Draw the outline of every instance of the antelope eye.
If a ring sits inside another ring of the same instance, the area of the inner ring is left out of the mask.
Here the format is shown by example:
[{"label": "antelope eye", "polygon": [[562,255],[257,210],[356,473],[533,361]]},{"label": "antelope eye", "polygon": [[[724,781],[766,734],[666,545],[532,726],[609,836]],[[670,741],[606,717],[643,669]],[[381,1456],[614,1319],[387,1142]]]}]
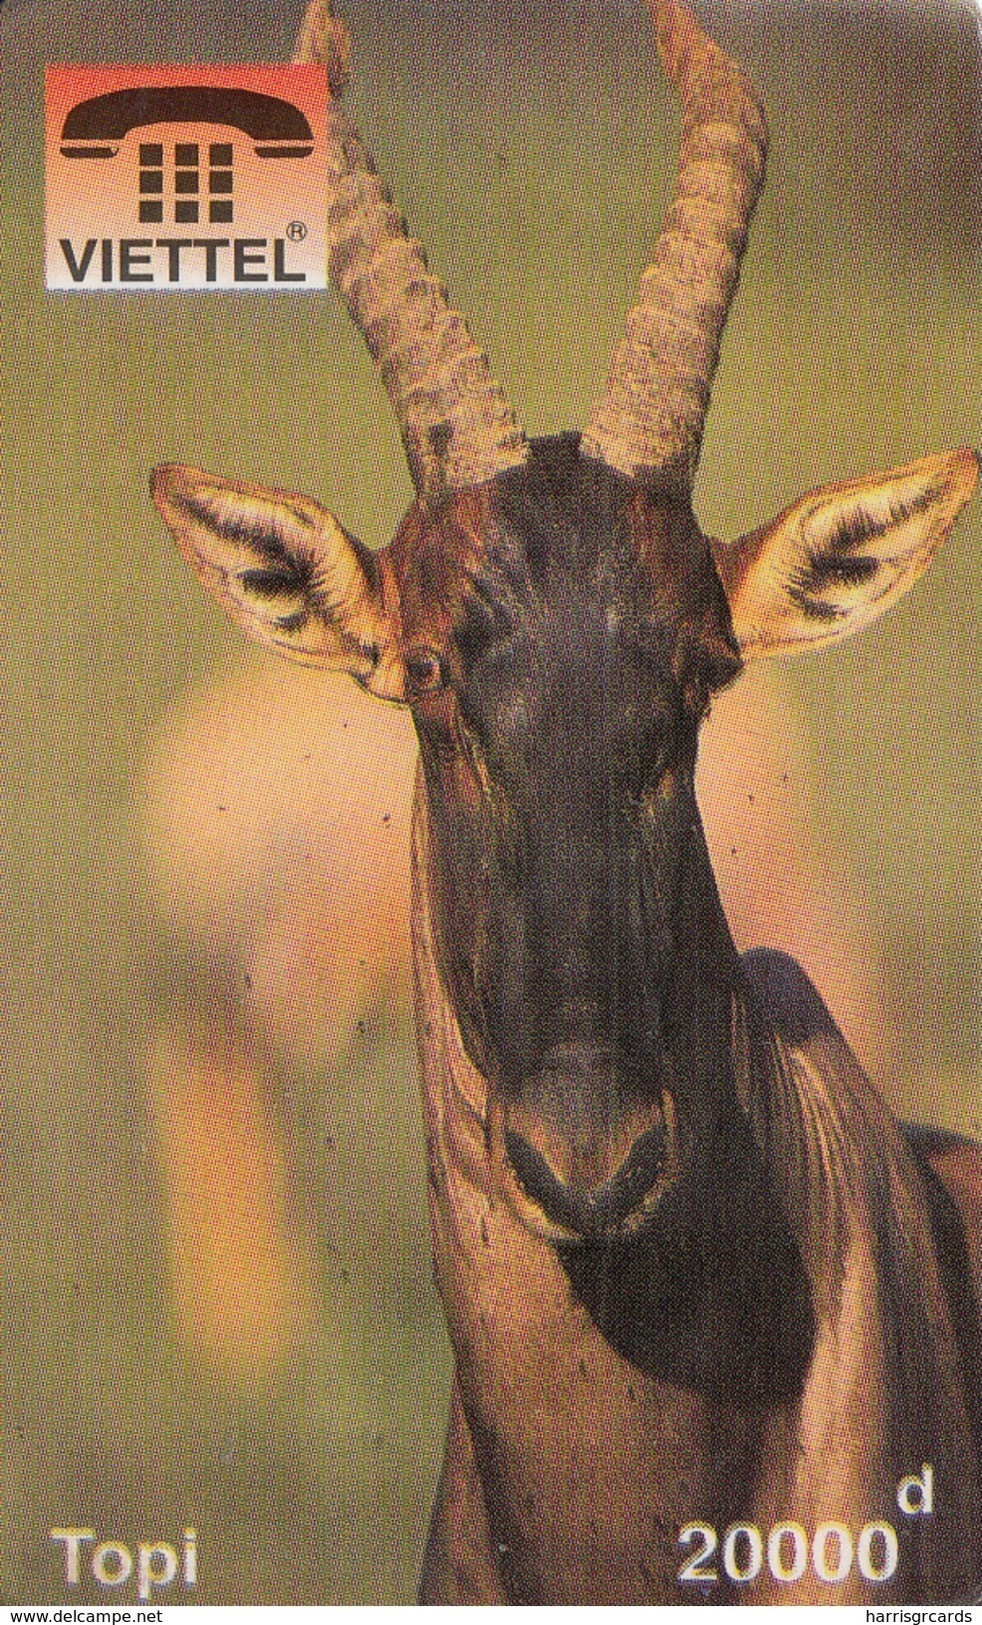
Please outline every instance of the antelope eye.
[{"label": "antelope eye", "polygon": [[439,654],[430,648],[420,646],[412,649],[406,654],[404,662],[408,687],[413,695],[422,695],[435,693],[445,686],[446,677],[443,662]]}]

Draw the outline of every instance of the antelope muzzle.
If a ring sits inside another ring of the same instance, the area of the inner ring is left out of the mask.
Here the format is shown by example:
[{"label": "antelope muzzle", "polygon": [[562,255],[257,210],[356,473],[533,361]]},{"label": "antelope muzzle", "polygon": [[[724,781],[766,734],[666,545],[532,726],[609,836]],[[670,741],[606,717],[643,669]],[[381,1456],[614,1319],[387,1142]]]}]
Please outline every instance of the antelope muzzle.
[{"label": "antelope muzzle", "polygon": [[679,1133],[674,1097],[668,1089],[648,1084],[639,1061],[599,1034],[572,1031],[548,1044],[518,1088],[492,1091],[489,1143],[506,1196],[528,1226],[553,1241],[596,1240],[637,1232],[652,1216],[663,1193],[678,1175]]}]

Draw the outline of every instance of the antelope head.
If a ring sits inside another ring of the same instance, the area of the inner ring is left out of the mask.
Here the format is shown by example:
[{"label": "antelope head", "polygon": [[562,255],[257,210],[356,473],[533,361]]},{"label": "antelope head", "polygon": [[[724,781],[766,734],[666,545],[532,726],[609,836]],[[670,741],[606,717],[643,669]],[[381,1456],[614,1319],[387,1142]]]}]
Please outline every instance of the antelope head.
[{"label": "antelope head", "polygon": [[730,1056],[730,1011],[740,972],[716,894],[693,788],[698,728],[712,694],[755,657],[822,646],[864,627],[920,576],[975,486],[979,460],[967,449],[806,495],[767,526],[725,546],[702,535],[691,494],[719,347],[765,165],[765,117],[745,77],[675,0],[650,0],[662,61],[682,100],[681,154],[675,191],[604,393],[582,434],[530,441],[517,425],[480,351],[394,209],[340,103],[348,50],[342,25],[316,0],[306,20],[300,52],[328,63],[330,87],[330,275],[377,361],[401,431],[417,495],[392,542],[373,553],[315,501],[171,465],[154,472],[153,497],[187,560],[209,590],[250,634],[296,661],[347,671],[369,692],[411,708],[421,747],[429,841],[428,898],[441,980],[488,1097],[480,1102],[495,1179],[526,1225],[558,1243],[628,1234],[649,1223],[667,1189],[708,1166],[740,1106]]}]

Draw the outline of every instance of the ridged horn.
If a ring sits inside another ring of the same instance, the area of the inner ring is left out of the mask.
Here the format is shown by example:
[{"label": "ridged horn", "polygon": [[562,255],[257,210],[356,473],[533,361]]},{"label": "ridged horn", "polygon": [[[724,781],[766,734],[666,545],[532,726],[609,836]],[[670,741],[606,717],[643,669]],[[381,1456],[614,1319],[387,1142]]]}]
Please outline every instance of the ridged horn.
[{"label": "ridged horn", "polygon": [[488,358],[473,341],[463,316],[450,307],[445,286],[429,272],[421,244],[408,236],[406,225],[381,182],[359,134],[340,102],[348,76],[349,44],[345,23],[332,15],[329,0],[311,0],[300,30],[293,60],[326,64],[330,91],[328,111],[328,260],[330,277],[377,363],[397,419],[419,499],[432,504],[447,492],[476,485],[527,459],[527,441],[491,372]]},{"label": "ridged horn", "polygon": [[768,136],[764,111],[743,72],[699,27],[688,10],[675,0],[646,0],[654,21],[662,64],[682,99],[682,126],[678,175],[674,193],[649,265],[642,277],[638,304],[629,313],[626,336],[616,352],[603,400],[595,407],[581,440],[582,451],[631,476],[688,496],[695,478],[709,398],[725,322],[736,288],[753,210],[763,184]]}]

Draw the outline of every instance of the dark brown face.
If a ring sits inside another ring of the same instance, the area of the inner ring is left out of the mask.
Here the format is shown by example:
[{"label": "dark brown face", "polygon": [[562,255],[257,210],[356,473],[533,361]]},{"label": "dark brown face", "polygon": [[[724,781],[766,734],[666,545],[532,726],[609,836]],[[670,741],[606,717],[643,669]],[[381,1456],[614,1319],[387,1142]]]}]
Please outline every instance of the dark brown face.
[{"label": "dark brown face", "polygon": [[538,443],[528,466],[500,476],[482,492],[457,496],[427,528],[412,515],[391,556],[399,584],[403,658],[421,749],[434,839],[433,902],[442,972],[471,1057],[490,1083],[492,1136],[505,1180],[528,1222],[558,1238],[629,1230],[650,1212],[711,1107],[711,1081],[683,1058],[702,1007],[719,989],[693,990],[693,979],[719,981],[718,906],[693,791],[697,730],[711,692],[739,670],[726,604],[705,543],[687,509],[640,495],[628,480],[578,456],[576,436]]},{"label": "dark brown face", "polygon": [[[569,436],[526,444],[517,463],[419,498],[390,547],[374,554],[351,537],[322,505],[296,494],[226,480],[181,464],[155,470],[153,496],[192,568],[236,622],[265,644],[305,664],[344,670],[375,695],[413,706],[428,791],[431,910],[440,972],[472,1060],[488,1082],[487,1141],[501,1189],[529,1224],[556,1240],[618,1236],[642,1225],[657,1208],[663,1237],[718,1171],[725,1150],[741,1142],[730,1027],[738,964],[718,903],[692,788],[698,725],[712,690],[732,678],[744,658],[829,643],[865,625],[918,578],[977,483],[978,457],[966,450],[804,496],[770,525],[712,553],[673,474],[630,479]],[[446,451],[448,424],[431,429]]]}]

